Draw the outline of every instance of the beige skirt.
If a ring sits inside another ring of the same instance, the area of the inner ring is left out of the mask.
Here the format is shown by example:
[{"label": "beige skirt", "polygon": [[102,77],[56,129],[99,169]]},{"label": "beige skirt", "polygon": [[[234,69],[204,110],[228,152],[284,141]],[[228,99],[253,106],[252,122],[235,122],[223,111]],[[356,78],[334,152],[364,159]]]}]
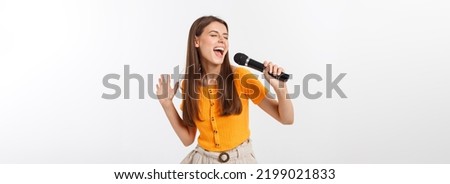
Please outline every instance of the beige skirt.
[{"label": "beige skirt", "polygon": [[257,163],[252,147],[251,141],[250,139],[235,148],[234,149],[222,152],[218,152],[208,151],[198,146],[185,157],[181,163],[182,164],[255,164]]}]

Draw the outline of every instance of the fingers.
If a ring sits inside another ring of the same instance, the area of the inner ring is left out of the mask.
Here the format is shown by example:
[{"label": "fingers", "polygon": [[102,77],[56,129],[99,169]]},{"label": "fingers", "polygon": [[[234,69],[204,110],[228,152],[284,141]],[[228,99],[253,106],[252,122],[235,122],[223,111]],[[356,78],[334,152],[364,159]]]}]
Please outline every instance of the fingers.
[{"label": "fingers", "polygon": [[158,80],[158,84],[156,86],[157,90],[157,94],[160,95],[163,93],[164,88],[167,88],[167,83],[164,75],[160,75],[160,78]]},{"label": "fingers", "polygon": [[177,90],[179,86],[179,82],[176,82],[173,89],[172,87],[171,89],[171,76],[168,74],[161,74],[159,79],[158,80],[158,84],[156,85],[157,89],[157,91],[162,91],[163,89],[167,89],[176,91]]},{"label": "fingers", "polygon": [[176,90],[177,91],[179,86],[179,82],[176,82],[174,86],[174,90],[176,94]]},{"label": "fingers", "polygon": [[269,61],[264,61],[263,65],[264,65],[266,71],[267,68],[268,72],[269,73],[275,75],[281,75],[282,72],[284,72],[284,69],[281,67]]},{"label": "fingers", "polygon": [[167,80],[167,84],[169,87],[170,89],[171,83],[171,77],[168,73],[166,76]]},{"label": "fingers", "polygon": [[277,75],[281,75],[281,73],[285,70],[281,67],[278,67],[277,71]]},{"label": "fingers", "polygon": [[163,90],[163,82],[162,75],[158,80],[158,84],[156,84],[156,93],[157,95],[161,95]]},{"label": "fingers", "polygon": [[160,87],[165,87],[170,86],[171,82],[170,79],[170,75],[165,74],[161,74],[159,79],[159,83]]},{"label": "fingers", "polygon": [[179,85],[179,81],[175,82],[174,88],[171,88],[171,76],[167,74],[162,74],[158,80],[158,82],[156,85],[156,90],[157,98],[159,99],[160,103],[164,103],[171,102],[173,98],[177,92]]}]

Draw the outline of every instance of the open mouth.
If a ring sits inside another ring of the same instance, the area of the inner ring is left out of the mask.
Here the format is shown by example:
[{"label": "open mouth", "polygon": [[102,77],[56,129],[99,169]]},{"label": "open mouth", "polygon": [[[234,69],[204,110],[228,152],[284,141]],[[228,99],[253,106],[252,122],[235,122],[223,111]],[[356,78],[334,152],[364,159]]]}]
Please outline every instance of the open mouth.
[{"label": "open mouth", "polygon": [[213,50],[216,56],[221,57],[223,57],[225,49],[222,47],[215,47]]}]

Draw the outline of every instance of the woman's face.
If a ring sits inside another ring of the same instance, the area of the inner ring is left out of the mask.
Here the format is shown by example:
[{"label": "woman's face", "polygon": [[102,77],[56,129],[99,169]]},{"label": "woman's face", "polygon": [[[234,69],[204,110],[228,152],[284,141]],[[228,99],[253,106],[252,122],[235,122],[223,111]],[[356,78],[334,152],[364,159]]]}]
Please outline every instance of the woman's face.
[{"label": "woman's face", "polygon": [[211,64],[219,65],[222,64],[225,56],[228,51],[228,33],[227,29],[224,24],[217,22],[213,22],[206,26],[201,35],[195,39],[195,48],[199,48],[202,62],[207,62]]}]

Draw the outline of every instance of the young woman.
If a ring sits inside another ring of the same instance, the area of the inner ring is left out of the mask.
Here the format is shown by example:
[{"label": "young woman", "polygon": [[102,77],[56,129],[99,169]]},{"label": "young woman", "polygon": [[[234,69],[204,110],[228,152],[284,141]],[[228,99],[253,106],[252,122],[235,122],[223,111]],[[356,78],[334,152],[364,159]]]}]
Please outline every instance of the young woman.
[{"label": "young woman", "polygon": [[280,75],[284,69],[270,62],[264,61],[265,70],[264,75],[276,93],[278,99],[271,98],[260,81],[245,68],[231,66],[229,59],[228,27],[226,22],[214,16],[205,16],[195,20],[190,29],[188,40],[185,76],[181,86],[183,99],[181,105],[182,117],[180,117],[172,101],[177,91],[178,82],[171,89],[170,77],[161,76],[157,85],[157,95],[167,117],[180,140],[185,146],[189,146],[195,141],[197,130],[201,133],[198,138],[198,146],[180,163],[256,163],[250,140],[248,100],[250,100],[259,107],[282,124],[293,124],[294,119],[293,106],[290,100],[287,96],[288,92],[284,82],[278,81],[268,74]]}]

